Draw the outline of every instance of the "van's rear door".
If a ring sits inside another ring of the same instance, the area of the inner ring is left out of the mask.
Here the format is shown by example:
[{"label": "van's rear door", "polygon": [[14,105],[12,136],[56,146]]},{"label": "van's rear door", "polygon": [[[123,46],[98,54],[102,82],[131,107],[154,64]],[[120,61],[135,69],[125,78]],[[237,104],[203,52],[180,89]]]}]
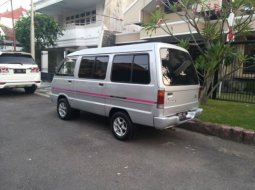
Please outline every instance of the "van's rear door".
[{"label": "van's rear door", "polygon": [[188,111],[198,107],[198,99],[199,83],[196,71],[193,64],[192,60],[190,56],[187,52],[176,49],[166,48],[161,48],[160,53],[162,65],[161,70],[162,68],[162,79],[164,86],[165,91],[164,114],[166,116]]}]

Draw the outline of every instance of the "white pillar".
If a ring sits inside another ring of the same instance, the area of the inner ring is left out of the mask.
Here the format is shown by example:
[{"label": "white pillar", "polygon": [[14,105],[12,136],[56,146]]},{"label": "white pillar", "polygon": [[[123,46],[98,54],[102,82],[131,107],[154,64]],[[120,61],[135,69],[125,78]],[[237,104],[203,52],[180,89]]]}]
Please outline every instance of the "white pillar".
[{"label": "white pillar", "polygon": [[48,51],[41,51],[41,72],[46,73],[48,73]]}]

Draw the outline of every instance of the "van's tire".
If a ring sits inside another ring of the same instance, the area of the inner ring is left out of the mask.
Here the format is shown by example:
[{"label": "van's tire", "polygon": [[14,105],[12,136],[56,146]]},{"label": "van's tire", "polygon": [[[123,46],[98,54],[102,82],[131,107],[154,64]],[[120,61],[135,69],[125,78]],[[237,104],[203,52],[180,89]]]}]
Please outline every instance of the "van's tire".
[{"label": "van's tire", "polygon": [[62,98],[58,100],[57,107],[57,112],[60,119],[65,120],[70,120],[74,117],[75,113],[75,110],[72,108],[71,107],[67,99],[66,98]]},{"label": "van's tire", "polygon": [[135,126],[132,122],[128,115],[124,112],[116,112],[116,113],[112,115],[110,125],[111,125],[111,129],[113,134],[115,138],[122,141],[126,141],[132,138],[133,138],[135,131]]},{"label": "van's tire", "polygon": [[25,93],[29,94],[33,94],[36,90],[38,88],[34,85],[30,86],[32,87],[24,87]]}]

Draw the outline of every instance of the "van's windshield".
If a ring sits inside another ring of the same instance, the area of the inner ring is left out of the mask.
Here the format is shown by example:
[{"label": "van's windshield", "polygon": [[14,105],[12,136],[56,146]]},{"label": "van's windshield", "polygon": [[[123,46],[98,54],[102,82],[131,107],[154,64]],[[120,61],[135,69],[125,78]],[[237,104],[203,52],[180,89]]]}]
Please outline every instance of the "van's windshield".
[{"label": "van's windshield", "polygon": [[3,54],[1,55],[0,56],[0,64],[36,64],[34,60],[30,55],[18,54]]},{"label": "van's windshield", "polygon": [[163,83],[167,86],[188,85],[197,85],[198,83],[198,79],[196,71],[193,64],[191,56],[187,53],[186,52],[175,49],[161,48],[160,51],[161,60],[162,64],[162,69]]}]

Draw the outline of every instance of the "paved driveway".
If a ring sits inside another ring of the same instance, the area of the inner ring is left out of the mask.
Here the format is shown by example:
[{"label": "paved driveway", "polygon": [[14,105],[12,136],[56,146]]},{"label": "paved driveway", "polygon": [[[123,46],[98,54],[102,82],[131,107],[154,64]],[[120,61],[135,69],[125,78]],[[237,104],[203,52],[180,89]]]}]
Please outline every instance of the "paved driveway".
[{"label": "paved driveway", "polygon": [[159,190],[164,189],[168,190],[173,189],[201,190],[212,189],[226,190],[255,189],[255,147],[236,143],[179,129],[175,131],[158,131],[151,129],[139,129],[136,139],[130,142],[121,142],[114,139],[109,131],[107,119],[86,113],[82,113],[81,117],[73,121],[62,121],[57,118],[55,107],[48,98],[35,95],[26,95],[22,92],[5,91],[0,93],[0,190],[14,190],[18,189],[31,190],[76,190],[99,189],[106,190],[135,189],[139,190],[144,189]]}]

